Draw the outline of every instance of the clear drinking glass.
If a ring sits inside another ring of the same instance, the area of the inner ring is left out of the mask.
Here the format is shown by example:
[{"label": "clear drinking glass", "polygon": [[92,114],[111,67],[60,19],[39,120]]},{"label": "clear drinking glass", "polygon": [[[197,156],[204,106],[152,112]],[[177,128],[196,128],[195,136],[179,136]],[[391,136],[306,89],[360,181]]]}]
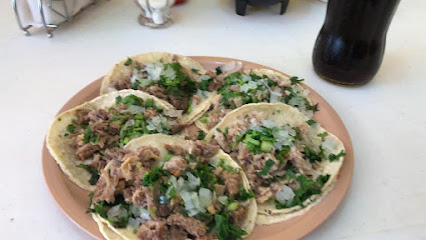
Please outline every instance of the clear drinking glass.
[{"label": "clear drinking glass", "polygon": [[135,0],[135,3],[139,6],[142,11],[138,18],[139,23],[144,26],[147,26],[153,28],[160,28],[169,26],[173,21],[172,17],[170,13],[170,7],[174,4],[175,0]]}]

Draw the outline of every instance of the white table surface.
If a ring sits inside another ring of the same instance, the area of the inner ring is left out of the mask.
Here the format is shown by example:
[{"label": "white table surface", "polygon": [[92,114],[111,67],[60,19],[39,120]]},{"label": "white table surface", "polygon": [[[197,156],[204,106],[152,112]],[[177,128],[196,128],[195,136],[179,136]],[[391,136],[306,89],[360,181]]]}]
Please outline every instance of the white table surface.
[{"label": "white table surface", "polygon": [[0,140],[2,164],[0,179],[0,239],[93,239],[67,218],[56,205],[49,193],[43,178],[40,159],[42,142],[49,124],[63,104],[80,89],[101,76],[117,61],[129,55],[151,51],[165,51],[188,55],[205,55],[231,57],[260,63],[306,79],[306,83],[317,91],[333,106],[345,123],[352,138],[355,155],[355,166],[352,184],[346,198],[335,213],[321,226],[305,239],[426,239],[426,93],[426,68],[425,64],[426,48],[426,34],[424,30],[426,1],[414,0],[401,2],[388,33],[386,53],[380,70],[374,80],[365,86],[354,88],[335,86],[320,79],[312,70],[311,57],[314,42],[325,16],[326,4],[312,0],[291,0],[285,15],[278,16],[278,6],[260,10],[249,10],[247,16],[241,17],[234,13],[233,0],[193,0],[172,9],[176,19],[176,23],[167,29],[153,30],[139,26],[136,22],[138,11],[132,1],[110,0],[84,12],[71,23],[63,25],[56,31],[53,39],[48,39],[41,30],[31,30],[32,37],[24,37],[17,27],[10,3],[6,0],[0,2],[0,49],[1,83],[0,103],[1,109]]}]

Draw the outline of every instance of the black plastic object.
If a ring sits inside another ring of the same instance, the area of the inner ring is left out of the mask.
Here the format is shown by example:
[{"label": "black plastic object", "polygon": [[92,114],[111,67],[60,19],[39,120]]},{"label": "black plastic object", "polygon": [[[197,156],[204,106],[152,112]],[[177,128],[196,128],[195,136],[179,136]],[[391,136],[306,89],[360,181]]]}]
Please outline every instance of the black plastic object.
[{"label": "black plastic object", "polygon": [[262,7],[271,5],[281,3],[280,15],[284,14],[287,8],[289,1],[290,0],[236,0],[236,12],[238,15],[245,16],[247,4],[248,5],[255,7]]},{"label": "black plastic object", "polygon": [[399,0],[329,0],[325,22],[318,36],[315,44],[312,58],[314,69],[319,76],[328,81],[340,84],[349,85],[361,85],[370,81],[375,75],[380,67],[385,49],[386,37],[387,31],[399,2]]}]

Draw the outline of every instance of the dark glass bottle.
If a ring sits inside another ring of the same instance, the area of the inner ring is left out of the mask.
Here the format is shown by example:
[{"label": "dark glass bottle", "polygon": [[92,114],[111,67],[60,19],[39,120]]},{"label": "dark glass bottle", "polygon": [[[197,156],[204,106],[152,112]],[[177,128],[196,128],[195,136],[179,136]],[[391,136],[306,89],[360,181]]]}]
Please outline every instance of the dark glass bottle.
[{"label": "dark glass bottle", "polygon": [[377,72],[381,64],[385,48],[386,34],[391,21],[398,4],[400,0],[329,0],[328,2],[326,18],[323,26],[317,38],[314,49],[312,58],[314,69],[319,76],[329,81],[340,84],[349,85],[361,85],[370,81]]}]

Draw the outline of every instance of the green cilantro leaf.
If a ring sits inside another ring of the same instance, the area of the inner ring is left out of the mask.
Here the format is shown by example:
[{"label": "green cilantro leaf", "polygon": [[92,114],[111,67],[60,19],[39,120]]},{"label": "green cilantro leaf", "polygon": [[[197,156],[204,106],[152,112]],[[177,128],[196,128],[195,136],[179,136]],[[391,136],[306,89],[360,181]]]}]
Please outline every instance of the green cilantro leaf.
[{"label": "green cilantro leaf", "polygon": [[315,121],[311,119],[305,122],[307,123],[307,124],[311,126],[317,123],[315,122],[317,121]]},{"label": "green cilantro leaf", "polygon": [[218,75],[219,75],[223,73],[221,68],[219,65],[218,67],[216,67],[215,71],[217,76]]},{"label": "green cilantro leaf", "polygon": [[316,136],[320,137],[324,137],[328,136],[328,133],[326,132],[322,132],[324,133],[320,133]]},{"label": "green cilantro leaf", "polygon": [[205,131],[199,130],[197,138],[199,140],[204,140],[206,135],[204,132]]},{"label": "green cilantro leaf", "polygon": [[76,127],[72,124],[69,124],[66,128],[69,133],[74,134],[76,133],[75,128]]},{"label": "green cilantro leaf", "polygon": [[336,154],[331,154],[329,155],[329,159],[332,163],[332,161],[337,161],[342,157],[346,155],[346,153],[342,150],[339,154],[335,155]]},{"label": "green cilantro leaf", "polygon": [[244,230],[237,226],[232,224],[229,218],[229,213],[227,212],[222,212],[222,213],[214,215],[215,225],[214,229],[215,228],[217,236],[219,240],[235,240],[242,239],[242,235],[243,236],[248,234]]},{"label": "green cilantro leaf", "polygon": [[266,161],[265,165],[262,170],[262,171],[256,173],[258,174],[256,175],[263,176],[267,175],[269,171],[274,164],[273,160],[270,159]]},{"label": "green cilantro leaf", "polygon": [[128,66],[132,64],[132,59],[128,57],[124,64],[126,66]]},{"label": "green cilantro leaf", "polygon": [[294,76],[290,78],[291,84],[292,85],[296,84],[300,82],[304,81],[304,79],[300,79],[296,76]]},{"label": "green cilantro leaf", "polygon": [[94,168],[89,166],[90,165],[78,164],[76,167],[84,169],[90,173],[91,175],[91,179],[90,177],[89,182],[91,185],[95,185],[97,182],[99,178],[99,174],[98,170]]}]

